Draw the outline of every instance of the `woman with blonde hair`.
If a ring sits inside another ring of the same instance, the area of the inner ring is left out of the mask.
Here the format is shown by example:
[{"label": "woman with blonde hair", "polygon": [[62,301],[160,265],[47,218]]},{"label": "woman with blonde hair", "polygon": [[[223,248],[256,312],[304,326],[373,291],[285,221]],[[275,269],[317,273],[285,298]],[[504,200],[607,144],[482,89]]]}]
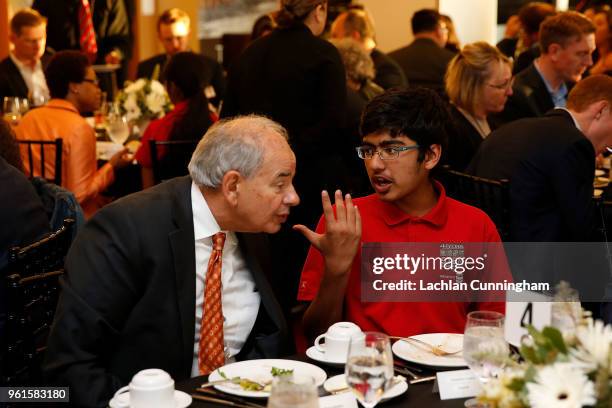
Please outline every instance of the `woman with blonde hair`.
[{"label": "woman with blonde hair", "polygon": [[495,47],[485,42],[476,42],[465,46],[450,62],[445,77],[445,88],[451,103],[451,113],[454,121],[453,129],[450,133],[448,147],[444,161],[454,169],[462,171],[466,168],[482,141],[492,130],[487,118],[490,114],[500,112],[504,109],[508,96],[512,95],[512,62]]}]

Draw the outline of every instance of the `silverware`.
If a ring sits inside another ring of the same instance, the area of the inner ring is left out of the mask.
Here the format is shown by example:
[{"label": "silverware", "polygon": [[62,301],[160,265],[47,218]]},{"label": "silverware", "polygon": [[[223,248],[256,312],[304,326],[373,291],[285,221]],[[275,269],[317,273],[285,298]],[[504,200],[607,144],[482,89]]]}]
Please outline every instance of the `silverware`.
[{"label": "silverware", "polygon": [[430,352],[437,356],[445,356],[454,355],[462,352],[462,348],[456,351],[448,351],[443,349],[439,346],[433,345],[419,339],[411,337],[389,336],[389,338],[393,339],[397,339],[403,341],[415,343],[428,348]]},{"label": "silverware", "polygon": [[223,393],[209,388],[197,388],[196,391],[200,393],[207,394],[212,397],[216,397],[222,399],[246,405],[253,408],[265,408],[265,405],[258,404],[240,397]]},{"label": "silverware", "polygon": [[197,400],[209,402],[213,402],[221,405],[232,406],[238,408],[254,408],[249,405],[244,404],[231,401],[212,397],[205,396],[197,394],[191,394],[192,398]]}]

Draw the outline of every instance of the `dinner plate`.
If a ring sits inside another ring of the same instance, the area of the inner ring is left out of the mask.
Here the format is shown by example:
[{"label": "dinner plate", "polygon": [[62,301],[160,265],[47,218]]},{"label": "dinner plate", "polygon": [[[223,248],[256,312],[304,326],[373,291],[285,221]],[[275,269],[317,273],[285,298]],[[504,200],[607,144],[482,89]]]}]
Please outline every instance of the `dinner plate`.
[{"label": "dinner plate", "polygon": [[113,142],[101,141],[96,141],[96,156],[97,160],[108,160],[117,152],[123,149],[122,145]]},{"label": "dinner plate", "polygon": [[[224,379],[220,372],[223,372],[227,378],[240,377],[253,381],[261,383],[271,383],[273,378],[271,371],[273,367],[285,370],[294,370],[294,373],[300,375],[307,375],[313,377],[317,386],[321,386],[325,382],[327,375],[324,370],[314,365],[299,361],[280,359],[259,359],[238,362],[226,365],[214,371],[209,375],[208,380],[210,382]],[[238,384],[228,383],[218,384],[214,386],[217,390],[239,396],[255,398],[266,398],[270,396],[270,391],[255,391],[245,390]]]},{"label": "dinner plate", "polygon": [[314,346],[312,346],[306,350],[306,355],[311,359],[324,364],[336,367],[343,367],[346,363],[346,359],[328,359],[325,353],[323,353]]},{"label": "dinner plate", "polygon": [[[347,387],[344,373],[330,378],[326,380],[323,386],[326,391],[330,393],[335,390],[339,390]],[[381,401],[387,400],[398,396],[406,392],[408,388],[408,383],[405,381],[400,381],[396,383],[383,394]]]},{"label": "dinner plate", "polygon": [[607,173],[605,171],[600,169],[596,169],[595,172],[595,176],[598,177],[603,176]]},{"label": "dinner plate", "polygon": [[[127,392],[114,396],[109,402],[109,408],[130,408],[130,397],[129,392]],[[174,399],[175,405],[171,408],[185,408],[191,405],[192,401],[192,397],[188,394],[178,390],[174,390]]]},{"label": "dinner plate", "polygon": [[600,189],[594,189],[594,194],[592,195],[596,198],[602,197],[600,196],[602,195],[604,191]]},{"label": "dinner plate", "polygon": [[[464,361],[462,352],[447,356],[436,356],[425,346],[420,345],[415,342],[411,342],[402,340],[399,340],[393,344],[392,349],[393,353],[398,357],[406,361],[433,367],[463,367],[468,365]],[[427,334],[416,335],[411,337],[442,348],[447,351],[454,351],[462,349],[463,345],[463,334],[451,333],[431,333]]]},{"label": "dinner plate", "polygon": [[593,184],[595,188],[600,188],[607,187],[610,182],[610,179],[606,177],[595,177],[594,182]]}]

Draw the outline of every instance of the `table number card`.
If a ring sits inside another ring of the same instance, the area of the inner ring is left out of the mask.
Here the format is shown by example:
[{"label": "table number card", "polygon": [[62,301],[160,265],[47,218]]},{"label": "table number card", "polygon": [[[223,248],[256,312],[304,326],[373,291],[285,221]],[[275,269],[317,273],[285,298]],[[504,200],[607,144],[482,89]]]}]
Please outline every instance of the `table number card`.
[{"label": "table number card", "polygon": [[516,347],[520,347],[522,337],[528,334],[526,326],[531,325],[540,331],[543,327],[551,324],[551,298],[537,293],[531,292],[525,293],[521,296],[530,301],[521,301],[514,292],[508,292],[506,306],[505,331],[505,337],[508,342]]},{"label": "table number card", "polygon": [[319,398],[319,408],[358,408],[357,401],[355,395],[351,392],[346,392],[335,395],[331,395]]},{"label": "table number card", "polygon": [[464,398],[468,398],[476,396],[481,390],[481,384],[470,369],[466,369],[460,370],[437,372],[437,382],[441,400]]}]

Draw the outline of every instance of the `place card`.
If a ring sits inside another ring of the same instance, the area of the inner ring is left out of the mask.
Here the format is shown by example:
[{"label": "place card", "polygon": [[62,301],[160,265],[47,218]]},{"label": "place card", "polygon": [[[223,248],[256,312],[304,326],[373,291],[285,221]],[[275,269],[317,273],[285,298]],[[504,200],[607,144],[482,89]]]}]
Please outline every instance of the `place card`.
[{"label": "place card", "polygon": [[551,298],[537,293],[527,291],[520,294],[508,292],[507,297],[505,316],[505,339],[514,346],[520,347],[522,337],[529,334],[525,326],[531,325],[540,330],[546,326],[551,324],[552,307]]},{"label": "place card", "polygon": [[440,372],[437,373],[437,381],[441,400],[464,398],[472,397],[478,394],[481,390],[481,384],[470,369],[465,369],[461,370],[457,370]]},{"label": "place card", "polygon": [[351,392],[346,392],[335,395],[331,395],[319,398],[319,408],[358,408],[357,401],[355,395]]}]

